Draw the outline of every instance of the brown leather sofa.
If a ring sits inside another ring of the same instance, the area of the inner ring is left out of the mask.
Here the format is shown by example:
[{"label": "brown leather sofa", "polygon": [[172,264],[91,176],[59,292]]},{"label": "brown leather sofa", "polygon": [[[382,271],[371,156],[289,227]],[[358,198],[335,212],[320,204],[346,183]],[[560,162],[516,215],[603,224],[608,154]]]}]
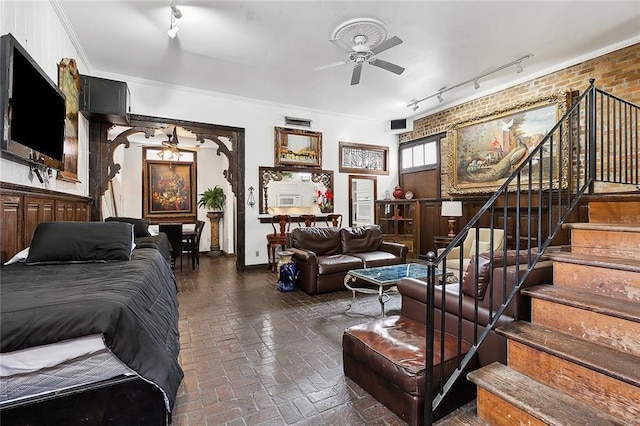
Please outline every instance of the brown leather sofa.
[{"label": "brown leather sofa", "polygon": [[[426,338],[426,282],[405,277],[397,285],[402,298],[400,314],[348,328],[343,335],[343,361],[345,374],[409,424],[418,425],[423,423]],[[443,329],[447,336],[444,349],[444,373],[447,378],[456,367],[459,306],[462,306],[462,351],[466,353],[482,332],[502,302],[504,295],[509,295],[515,284],[516,276],[521,276],[527,270],[526,253],[521,253],[521,264],[517,267],[515,251],[508,251],[505,259],[502,252],[495,252],[492,259],[489,254],[481,254],[479,263],[474,257],[470,263],[460,292],[458,283],[435,287],[435,342],[434,366],[440,366],[440,336]],[[506,339],[491,331],[467,370],[472,370],[495,361],[506,362]],[[464,379],[460,379],[434,415],[439,418],[474,398],[475,387]],[[518,295],[506,309],[498,323],[502,325],[517,319],[527,319],[530,315],[529,299]],[[524,283],[523,287],[552,282],[552,262],[544,259],[534,267]],[[474,326],[476,296],[478,301],[478,328]],[[443,306],[445,322],[443,328],[442,319]],[[436,377],[434,387],[441,385]],[[435,368],[434,375],[438,375],[441,370]],[[441,295],[445,291],[444,303]]]},{"label": "brown leather sofa", "polygon": [[344,278],[349,270],[406,263],[408,247],[403,244],[382,241],[382,232],[378,225],[342,228],[332,227],[319,227],[297,228],[292,232],[289,246],[287,250],[293,252],[292,259],[299,269],[298,284],[308,295],[345,289],[344,284]]}]

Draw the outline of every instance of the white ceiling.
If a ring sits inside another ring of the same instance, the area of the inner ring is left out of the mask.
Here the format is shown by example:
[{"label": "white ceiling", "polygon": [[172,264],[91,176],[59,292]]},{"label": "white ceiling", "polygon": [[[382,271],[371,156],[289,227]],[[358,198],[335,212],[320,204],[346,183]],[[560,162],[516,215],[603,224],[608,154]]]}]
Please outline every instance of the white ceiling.
[{"label": "white ceiling", "polygon": [[[166,33],[170,23],[170,0],[123,1],[119,0],[52,0],[65,17],[79,45],[79,53],[91,68],[80,72],[98,76],[117,75],[312,109],[383,120],[422,116],[458,102],[571,65],[575,62],[640,40],[640,1],[328,1],[324,0],[272,1],[214,1],[178,0],[178,7],[184,15],[176,21],[180,29],[175,39],[170,39]],[[403,74],[398,75],[364,63],[360,85],[350,86],[353,63],[314,72],[314,67],[347,59],[347,54],[328,41],[334,29],[342,23],[355,18],[374,18],[385,22],[389,36],[398,36],[404,43],[378,54],[379,58],[406,68]],[[524,72],[517,74],[513,66],[480,80],[480,88],[476,91],[471,83],[445,93],[443,104],[435,98],[424,101],[416,112],[406,106],[413,100],[423,98],[517,59],[527,54],[535,55],[523,62]]]}]

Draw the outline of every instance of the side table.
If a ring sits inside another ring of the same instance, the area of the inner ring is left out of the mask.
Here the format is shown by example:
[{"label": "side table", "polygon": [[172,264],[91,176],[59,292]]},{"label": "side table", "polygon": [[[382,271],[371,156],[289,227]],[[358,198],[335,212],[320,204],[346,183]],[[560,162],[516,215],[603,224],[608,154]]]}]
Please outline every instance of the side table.
[{"label": "side table", "polygon": [[434,236],[433,239],[434,248],[436,252],[436,254],[438,249],[446,247],[452,242],[455,237],[441,236]]}]

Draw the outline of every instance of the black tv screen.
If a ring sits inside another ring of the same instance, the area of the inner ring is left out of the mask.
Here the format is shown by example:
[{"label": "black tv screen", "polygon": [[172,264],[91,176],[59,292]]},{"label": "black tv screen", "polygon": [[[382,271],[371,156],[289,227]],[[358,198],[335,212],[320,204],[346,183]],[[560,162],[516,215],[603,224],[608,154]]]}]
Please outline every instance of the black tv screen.
[{"label": "black tv screen", "polygon": [[65,95],[19,44],[10,33],[1,37],[1,71],[2,92],[0,100],[2,101],[2,151],[23,159],[44,164],[62,170],[64,159],[65,116],[66,112]]}]

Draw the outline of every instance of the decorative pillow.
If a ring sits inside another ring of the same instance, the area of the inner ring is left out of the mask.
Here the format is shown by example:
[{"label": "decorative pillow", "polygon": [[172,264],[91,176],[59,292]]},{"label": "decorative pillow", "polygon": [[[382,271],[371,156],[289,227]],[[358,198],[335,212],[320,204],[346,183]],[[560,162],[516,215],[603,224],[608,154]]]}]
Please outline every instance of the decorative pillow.
[{"label": "decorative pillow", "polygon": [[135,232],[135,237],[146,237],[151,236],[149,229],[149,222],[147,219],[126,217],[110,217],[105,219],[105,222],[123,222],[133,224]]},{"label": "decorative pillow", "polygon": [[31,244],[28,257],[25,262],[26,265],[117,261],[130,260],[133,247],[133,225],[125,222],[46,222],[40,224],[36,229]]},{"label": "decorative pillow", "polygon": [[[463,293],[469,296],[475,297],[475,286],[476,288],[475,276],[476,262],[478,270],[477,291],[479,300],[483,300],[489,283],[492,269],[501,268],[505,265],[513,265],[517,263],[526,264],[528,259],[527,251],[524,250],[519,252],[519,261],[515,254],[515,250],[508,250],[505,258],[503,250],[499,250],[492,253],[487,251],[479,254],[478,259],[473,254],[472,256],[463,279]],[[533,253],[534,255],[537,251],[536,249]]]}]

